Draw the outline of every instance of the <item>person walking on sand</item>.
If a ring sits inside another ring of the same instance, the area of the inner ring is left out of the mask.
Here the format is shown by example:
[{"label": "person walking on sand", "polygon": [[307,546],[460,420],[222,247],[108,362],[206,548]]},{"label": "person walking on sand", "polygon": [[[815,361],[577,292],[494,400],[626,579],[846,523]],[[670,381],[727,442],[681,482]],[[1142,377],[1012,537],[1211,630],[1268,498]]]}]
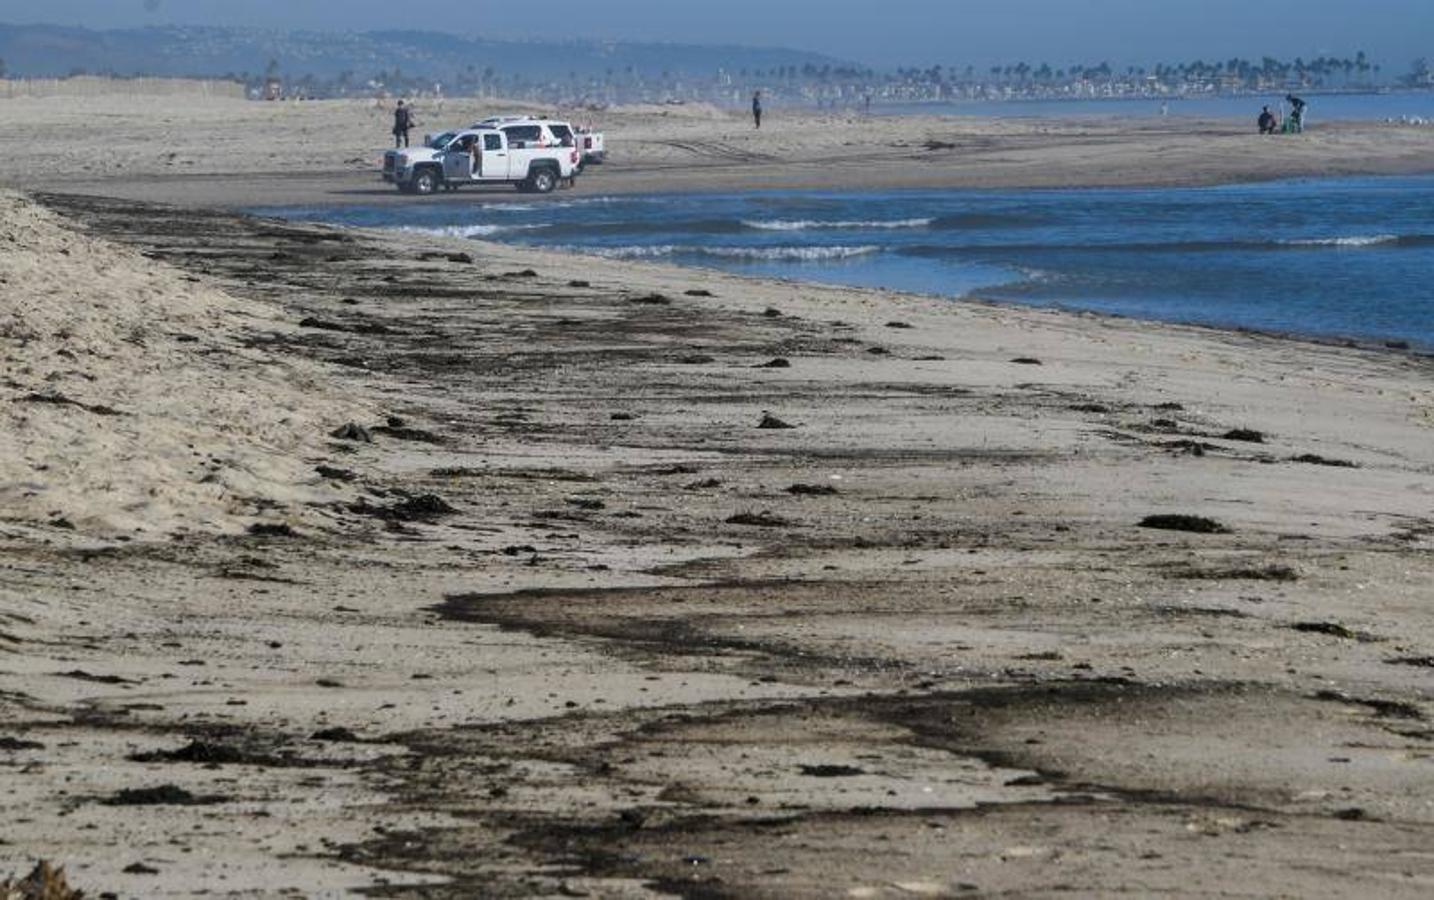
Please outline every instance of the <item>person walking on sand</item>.
[{"label": "person walking on sand", "polygon": [[760,130],[762,121],[762,115],[763,111],[760,91],[756,91],[753,96],[752,105],[752,111],[756,130]]},{"label": "person walking on sand", "polygon": [[404,100],[399,100],[395,112],[393,130],[395,141],[395,147],[409,147],[409,134],[414,125],[414,122],[410,107],[406,106]]}]

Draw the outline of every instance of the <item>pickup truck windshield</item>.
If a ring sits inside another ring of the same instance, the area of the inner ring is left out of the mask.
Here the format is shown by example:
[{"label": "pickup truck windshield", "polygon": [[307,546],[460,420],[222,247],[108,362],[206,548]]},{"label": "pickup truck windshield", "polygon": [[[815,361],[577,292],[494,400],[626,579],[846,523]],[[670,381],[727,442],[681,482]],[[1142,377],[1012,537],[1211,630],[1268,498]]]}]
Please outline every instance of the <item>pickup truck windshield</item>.
[{"label": "pickup truck windshield", "polygon": [[433,137],[430,141],[428,145],[431,149],[440,150],[445,149],[457,134],[456,132],[446,132]]}]

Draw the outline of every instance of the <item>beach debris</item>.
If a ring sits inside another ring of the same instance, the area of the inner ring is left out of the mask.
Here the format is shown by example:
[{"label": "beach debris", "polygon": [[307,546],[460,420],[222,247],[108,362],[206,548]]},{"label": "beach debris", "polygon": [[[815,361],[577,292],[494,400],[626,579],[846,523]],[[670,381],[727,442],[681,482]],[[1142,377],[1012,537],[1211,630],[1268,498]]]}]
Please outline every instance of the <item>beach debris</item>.
[{"label": "beach debris", "polygon": [[310,736],[310,741],[321,742],[346,743],[359,743],[363,740],[350,729],[343,727],[333,727],[318,731]]},{"label": "beach debris", "polygon": [[1434,656],[1411,656],[1409,657],[1399,657],[1385,660],[1386,664],[1393,665],[1408,666],[1428,668],[1434,668]]},{"label": "beach debris", "polygon": [[1150,529],[1177,531],[1205,534],[1226,534],[1231,532],[1228,527],[1210,518],[1184,514],[1159,514],[1146,517],[1139,522],[1139,527]]},{"label": "beach debris", "polygon": [[767,318],[779,318],[783,316],[783,313],[779,310],[773,307],[767,307],[764,311],[762,315]]},{"label": "beach debris", "polygon": [[538,277],[538,273],[532,269],[521,270],[503,273],[500,277],[507,278],[534,278]]},{"label": "beach debris", "polygon": [[340,440],[363,443],[372,443],[372,433],[366,428],[355,423],[350,422],[330,432],[330,436]]},{"label": "beach debris", "polygon": [[390,420],[401,422],[396,426],[392,424],[375,427],[371,430],[373,434],[378,434],[398,440],[420,443],[439,445],[448,443],[447,439],[433,432],[421,429],[412,428],[402,424],[402,419],[398,420]]},{"label": "beach debris", "polygon": [[1070,407],[1071,411],[1080,412],[1102,414],[1111,413],[1110,407],[1099,403],[1081,403]]},{"label": "beach debris", "polygon": [[1190,580],[1245,580],[1287,582],[1298,581],[1299,575],[1292,567],[1284,565],[1269,565],[1262,567],[1211,569],[1187,568],[1176,568],[1167,574],[1172,578]]},{"label": "beach debris", "polygon": [[73,670],[55,673],[57,677],[61,677],[93,683],[109,685],[138,684],[141,682],[114,675],[95,675],[83,670]]},{"label": "beach debris", "polygon": [[1237,428],[1228,431],[1222,435],[1223,439],[1234,441],[1261,444],[1265,443],[1265,435],[1261,432],[1257,430],[1245,428]]},{"label": "beach debris", "polygon": [[18,738],[8,737],[0,737],[0,751],[12,752],[45,749],[45,745],[42,743]]},{"label": "beach debris", "polygon": [[1411,703],[1373,698],[1362,698],[1353,696],[1341,691],[1327,689],[1318,691],[1310,698],[1316,700],[1338,702],[1366,707],[1378,717],[1417,720],[1424,720],[1424,714],[1420,708]]},{"label": "beach debris", "polygon": [[382,324],[373,322],[363,322],[352,324],[346,324],[314,317],[306,317],[299,322],[299,327],[326,331],[365,334],[392,334],[392,329]]},{"label": "beach debris", "polygon": [[474,260],[470,254],[462,252],[448,252],[429,251],[421,252],[417,257],[419,261],[430,261],[441,260],[458,263],[472,264]]},{"label": "beach debris", "polygon": [[114,408],[100,404],[87,404],[77,401],[59,393],[31,393],[21,398],[21,402],[74,406],[97,415],[106,416],[119,416],[123,414]]},{"label": "beach debris", "polygon": [[914,326],[907,322],[894,320],[892,321],[888,321],[885,325],[886,328],[895,329],[912,329]]},{"label": "beach debris", "polygon": [[321,476],[332,481],[350,482],[355,481],[358,477],[356,473],[350,470],[324,465],[317,465],[314,470]]},{"label": "beach debris", "polygon": [[151,875],[155,875],[160,874],[160,870],[145,864],[141,861],[137,861],[123,868],[121,871],[126,874]]},{"label": "beach debris", "polygon": [[1315,454],[1310,454],[1306,453],[1292,458],[1291,462],[1342,468],[1360,468],[1359,464],[1346,460],[1326,458]]},{"label": "beach debris", "polygon": [[105,805],[114,806],[185,806],[212,805],[227,802],[228,798],[218,795],[197,795],[172,783],[148,788],[123,789],[101,802]]},{"label": "beach debris", "polygon": [[769,512],[764,511],[755,513],[749,512],[739,513],[728,518],[724,521],[728,524],[756,527],[782,527],[792,525],[790,521]]},{"label": "beach debris", "polygon": [[787,430],[796,428],[796,426],[786,422],[768,412],[764,411],[757,428],[765,430]]},{"label": "beach debris", "polygon": [[1353,640],[1365,643],[1376,643],[1385,640],[1377,636],[1356,630],[1335,622],[1308,621],[1293,623],[1286,627],[1298,632],[1320,634],[1347,640]]},{"label": "beach debris", "polygon": [[1406,351],[1411,349],[1411,345],[1408,341],[1400,340],[1394,340],[1392,341],[1385,341],[1384,346],[1388,349]]},{"label": "beach debris", "polygon": [[1184,411],[1185,407],[1181,404],[1177,402],[1164,402],[1154,406],[1153,409],[1160,411],[1168,411],[1173,412]]},{"label": "beach debris", "polygon": [[338,331],[344,331],[345,327],[338,323],[314,317],[305,317],[298,322],[299,327],[319,330]]},{"label": "beach debris", "polygon": [[690,365],[704,365],[716,362],[716,358],[709,354],[690,354],[679,357],[677,361],[681,364]]},{"label": "beach debris", "polygon": [[510,557],[516,557],[520,555],[537,554],[538,552],[537,548],[531,545],[512,545],[503,548],[501,551],[503,555]]},{"label": "beach debris", "polygon": [[789,359],[778,357],[757,366],[757,368],[774,369],[785,369],[793,367]]},{"label": "beach debris", "polygon": [[877,346],[869,347],[866,353],[874,355],[890,355],[890,351],[883,347]]},{"label": "beach debris", "polygon": [[315,681],[315,685],[322,688],[331,689],[340,689],[344,687],[343,683],[335,679],[327,678],[320,678]]},{"label": "beach debris", "polygon": [[1042,361],[1033,357],[1018,357],[1009,361],[1013,364],[1022,365],[1040,366],[1043,365]]},{"label": "beach debris", "polygon": [[128,756],[131,761],[144,763],[167,762],[183,762],[208,765],[238,764],[255,761],[253,757],[234,747],[198,740],[194,740],[180,748],[173,750],[138,753]]},{"label": "beach debris", "polygon": [[655,293],[637,297],[629,298],[628,302],[641,305],[669,305],[672,303],[671,299],[659,293]]},{"label": "beach debris", "polygon": [[685,295],[690,297],[705,298],[713,297],[714,295],[710,290],[702,289],[689,289],[684,292]]},{"label": "beach debris", "polygon": [[926,141],[924,146],[928,151],[951,150],[957,149],[955,143],[933,139]]},{"label": "beach debris", "polygon": [[567,286],[571,288],[591,288],[591,283],[586,280],[570,280]]},{"label": "beach debris", "polygon": [[700,470],[697,466],[686,464],[676,464],[651,470],[650,474],[657,476],[696,475]]},{"label": "beach debris", "polygon": [[299,536],[290,524],[284,523],[269,523],[257,522],[249,525],[247,531],[250,536],[261,537],[291,538]]},{"label": "beach debris", "polygon": [[868,774],[863,770],[854,766],[835,764],[819,764],[815,765],[802,765],[798,767],[801,774],[808,777],[823,778],[835,778],[854,777]]},{"label": "beach debris", "polygon": [[633,421],[637,418],[634,414],[618,412],[610,415],[610,421]]},{"label": "beach debris", "polygon": [[566,500],[568,504],[582,510],[591,511],[598,511],[606,508],[606,503],[602,500],[597,498],[573,497]]},{"label": "beach debris", "polygon": [[1150,427],[1169,431],[1178,430],[1179,426],[1178,422],[1174,420],[1166,418],[1160,418],[1152,421]]},{"label": "beach debris", "polygon": [[831,496],[839,494],[839,490],[835,486],[827,485],[799,484],[794,484],[786,489],[786,493],[796,496]]},{"label": "beach debris", "polygon": [[1181,452],[1198,457],[1203,457],[1207,451],[1214,451],[1222,449],[1217,445],[1188,439],[1181,439],[1160,444],[1161,448],[1173,451]]},{"label": "beach debris", "polygon": [[688,491],[694,491],[714,489],[722,486],[723,482],[720,479],[711,478],[704,480],[690,483],[683,486],[683,490]]},{"label": "beach debris", "polygon": [[431,521],[444,516],[455,514],[457,510],[436,494],[424,494],[410,497],[390,506],[377,506],[369,504],[366,498],[362,498],[356,503],[349,506],[351,512],[398,523],[416,521]]},{"label": "beach debris", "polygon": [[63,867],[52,866],[49,862],[42,860],[37,863],[32,871],[24,879],[7,878],[0,882],[0,900],[83,900],[84,893],[68,886]]}]

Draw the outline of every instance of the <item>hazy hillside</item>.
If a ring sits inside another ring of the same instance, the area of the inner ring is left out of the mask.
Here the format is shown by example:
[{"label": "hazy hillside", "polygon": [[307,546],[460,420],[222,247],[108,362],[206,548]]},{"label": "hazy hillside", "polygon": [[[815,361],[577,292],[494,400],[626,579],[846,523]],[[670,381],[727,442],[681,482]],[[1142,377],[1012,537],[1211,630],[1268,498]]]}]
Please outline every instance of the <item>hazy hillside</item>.
[{"label": "hazy hillside", "polygon": [[802,51],[711,46],[601,42],[526,42],[491,40],[417,31],[354,33],[281,32],[225,28],[174,27],[100,31],[52,26],[20,26],[0,24],[0,54],[11,77],[61,76],[75,72],[188,76],[260,75],[277,62],[277,74],[290,78],[308,75],[329,79],[346,75],[357,84],[398,68],[403,74],[451,81],[489,71],[496,77],[541,79],[626,73],[630,67],[636,75],[715,74],[720,68],[734,73],[790,66],[841,66],[842,61]]}]

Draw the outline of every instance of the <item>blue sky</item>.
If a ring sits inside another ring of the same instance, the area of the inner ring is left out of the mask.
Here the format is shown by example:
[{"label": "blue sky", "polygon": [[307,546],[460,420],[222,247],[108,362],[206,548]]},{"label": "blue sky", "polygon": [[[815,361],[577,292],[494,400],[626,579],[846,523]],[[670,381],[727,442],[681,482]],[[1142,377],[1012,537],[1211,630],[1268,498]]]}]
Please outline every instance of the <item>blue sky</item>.
[{"label": "blue sky", "polygon": [[1119,64],[1178,58],[1346,55],[1363,48],[1394,71],[1404,71],[1415,56],[1434,55],[1434,0],[875,0],[599,0],[441,0],[432,4],[389,0],[44,0],[0,0],[0,22],[48,22],[104,28],[177,22],[348,30],[416,28],[505,37],[578,37],[785,46],[820,51],[881,66],[900,64],[986,64],[1002,61],[1092,62],[1106,59]]}]

